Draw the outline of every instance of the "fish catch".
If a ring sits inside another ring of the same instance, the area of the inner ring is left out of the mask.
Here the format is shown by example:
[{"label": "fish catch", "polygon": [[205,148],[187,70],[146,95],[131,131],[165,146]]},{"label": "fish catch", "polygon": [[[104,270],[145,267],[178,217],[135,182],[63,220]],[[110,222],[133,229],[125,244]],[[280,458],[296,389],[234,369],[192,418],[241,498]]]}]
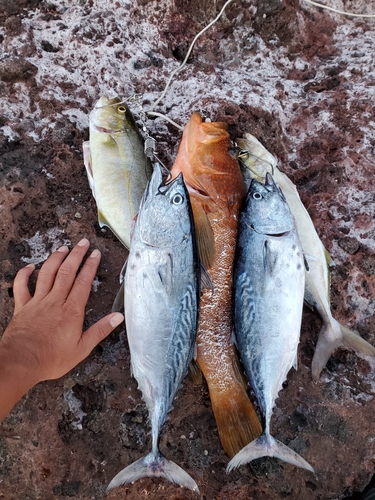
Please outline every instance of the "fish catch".
[{"label": "fish catch", "polygon": [[89,141],[83,142],[84,161],[91,189],[97,205],[99,223],[101,227],[107,226],[128,249],[130,245],[130,233],[133,220],[138,211],[140,203],[148,181],[152,173],[152,166],[144,152],[143,141],[133,117],[127,105],[117,97],[110,99],[103,95],[97,102],[90,115]]},{"label": "fish catch", "polygon": [[264,185],[253,179],[248,192],[245,207],[241,214],[234,272],[234,311],[235,337],[242,361],[260,406],[264,421],[264,430],[261,436],[243,448],[228,464],[227,471],[263,456],[276,457],[295,465],[313,471],[312,467],[299,455],[270,434],[270,421],[275,401],[292,365],[296,365],[302,315],[305,275],[304,270],[304,257],[291,213],[284,196],[268,172]]},{"label": "fish catch", "polygon": [[173,179],[182,172],[190,195],[193,211],[200,257],[210,274],[213,290],[205,290],[201,296],[199,322],[197,337],[197,361],[208,384],[211,402],[223,448],[229,456],[233,456],[248,443],[261,434],[261,425],[253,406],[246,393],[247,382],[244,378],[235,347],[232,342],[233,321],[232,316],[232,274],[238,223],[241,205],[246,193],[245,185],[239,167],[236,155],[231,150],[231,143],[225,124],[220,122],[204,123],[199,113],[194,113],[185,128],[176,159],[171,171]]},{"label": "fish catch", "polygon": [[365,355],[375,356],[375,348],[361,337],[333,318],[330,308],[330,291],[329,268],[332,264],[331,257],[323,245],[315,229],[312,221],[307,211],[301,201],[295,185],[290,180],[287,176],[278,170],[276,160],[261,144],[252,134],[245,134],[244,139],[237,139],[238,146],[249,154],[244,153],[241,162],[245,168],[245,175],[259,180],[264,181],[267,172],[272,172],[275,180],[281,189],[288,203],[295,220],[298,233],[309,269],[306,273],[305,300],[308,305],[318,312],[322,320],[322,325],[312,362],[312,374],[313,380],[318,381],[321,373],[332,353],[338,348],[348,348]]},{"label": "fish catch", "polygon": [[151,180],[146,189],[135,225],[125,275],[125,319],[131,357],[132,372],[137,381],[148,409],[152,431],[152,449],[150,453],[122,470],[109,484],[109,489],[131,482],[146,476],[162,477],[198,492],[198,485],[184,470],[161,454],[158,446],[161,429],[171,408],[173,400],[194,355],[198,316],[200,268],[195,241],[194,226],[188,193],[181,175],[167,185],[163,184],[160,166],[156,164]]}]

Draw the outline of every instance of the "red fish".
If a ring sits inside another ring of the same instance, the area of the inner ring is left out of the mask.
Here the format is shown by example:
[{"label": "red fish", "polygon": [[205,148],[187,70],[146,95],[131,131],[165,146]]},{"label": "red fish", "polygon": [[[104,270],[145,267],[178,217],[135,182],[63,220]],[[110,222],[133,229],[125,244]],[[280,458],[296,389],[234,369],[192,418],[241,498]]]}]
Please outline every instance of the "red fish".
[{"label": "red fish", "polygon": [[236,156],[231,154],[231,141],[225,123],[217,122],[203,122],[199,113],[194,113],[185,128],[176,159],[171,171],[173,179],[182,171],[189,192],[194,215],[198,244],[202,261],[209,271],[214,290],[205,290],[201,298],[197,342],[197,362],[207,382],[213,409],[221,442],[226,452],[231,458],[245,445],[260,435],[262,428],[254,408],[246,392],[243,373],[239,363],[236,350],[232,343],[232,270],[241,205],[246,193],[246,189]]}]

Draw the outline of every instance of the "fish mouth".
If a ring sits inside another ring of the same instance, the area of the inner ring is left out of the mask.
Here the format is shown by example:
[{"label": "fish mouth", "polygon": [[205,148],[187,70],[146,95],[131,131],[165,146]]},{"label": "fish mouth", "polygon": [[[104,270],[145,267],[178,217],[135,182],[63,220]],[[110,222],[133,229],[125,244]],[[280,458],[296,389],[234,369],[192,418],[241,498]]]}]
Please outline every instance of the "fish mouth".
[{"label": "fish mouth", "polygon": [[93,129],[98,132],[110,134],[122,132],[122,129],[108,129],[104,127],[103,127],[93,124]]},{"label": "fish mouth", "polygon": [[285,232],[273,233],[265,233],[257,231],[253,225],[248,226],[255,232],[256,232],[259,234],[270,237],[279,238],[285,237],[289,235],[290,234],[290,230],[284,231]]},{"label": "fish mouth", "polygon": [[284,237],[288,235],[289,235],[290,231],[284,231],[286,232],[276,233],[266,233],[266,236],[279,238]]}]

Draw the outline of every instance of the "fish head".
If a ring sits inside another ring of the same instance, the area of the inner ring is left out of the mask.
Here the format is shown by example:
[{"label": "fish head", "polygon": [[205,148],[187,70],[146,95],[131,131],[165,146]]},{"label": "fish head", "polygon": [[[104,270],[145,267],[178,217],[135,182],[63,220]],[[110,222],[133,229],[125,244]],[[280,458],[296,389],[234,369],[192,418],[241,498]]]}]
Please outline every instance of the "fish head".
[{"label": "fish head", "polygon": [[172,168],[171,173],[173,178],[182,172],[190,193],[197,196],[209,207],[216,204],[223,206],[236,201],[240,193],[241,198],[246,193],[237,158],[234,154],[226,124],[222,122],[203,122],[200,113],[193,113],[184,130],[182,139],[175,162]]},{"label": "fish head", "polygon": [[139,236],[142,242],[150,246],[162,248],[168,248],[179,245],[185,240],[190,239],[193,229],[193,222],[189,196],[188,192],[183,179],[183,175],[179,174],[176,178],[167,184],[163,183],[161,167],[156,163],[151,179],[148,184],[142,200],[137,222]]},{"label": "fish head", "polygon": [[249,188],[246,200],[246,205],[244,210],[246,223],[250,228],[261,234],[271,236],[278,236],[286,234],[293,230],[294,226],[293,217],[284,195],[274,180],[270,173],[266,172],[265,184],[253,179]]},{"label": "fish head", "polygon": [[96,130],[101,132],[112,133],[121,132],[130,128],[136,130],[137,128],[133,117],[126,103],[118,97],[110,98],[110,100],[107,96],[103,95],[97,102],[90,115],[90,126]]}]

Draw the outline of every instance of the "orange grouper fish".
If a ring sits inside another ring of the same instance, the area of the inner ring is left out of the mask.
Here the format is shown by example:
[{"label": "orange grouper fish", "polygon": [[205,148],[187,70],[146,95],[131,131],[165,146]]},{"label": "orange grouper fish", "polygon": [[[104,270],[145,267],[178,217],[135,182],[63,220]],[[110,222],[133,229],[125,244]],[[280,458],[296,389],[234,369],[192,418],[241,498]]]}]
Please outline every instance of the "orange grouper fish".
[{"label": "orange grouper fish", "polygon": [[200,303],[200,311],[197,338],[197,361],[206,379],[221,442],[226,453],[231,457],[235,454],[246,444],[261,434],[262,428],[253,406],[247,395],[242,370],[239,364],[237,353],[232,341],[232,270],[241,205],[246,195],[246,189],[236,156],[230,154],[231,144],[225,123],[217,122],[203,122],[199,113],[194,113],[185,128],[176,159],[171,171],[172,178],[176,178],[181,171],[190,195],[201,259],[210,272],[213,289],[204,291]]}]

